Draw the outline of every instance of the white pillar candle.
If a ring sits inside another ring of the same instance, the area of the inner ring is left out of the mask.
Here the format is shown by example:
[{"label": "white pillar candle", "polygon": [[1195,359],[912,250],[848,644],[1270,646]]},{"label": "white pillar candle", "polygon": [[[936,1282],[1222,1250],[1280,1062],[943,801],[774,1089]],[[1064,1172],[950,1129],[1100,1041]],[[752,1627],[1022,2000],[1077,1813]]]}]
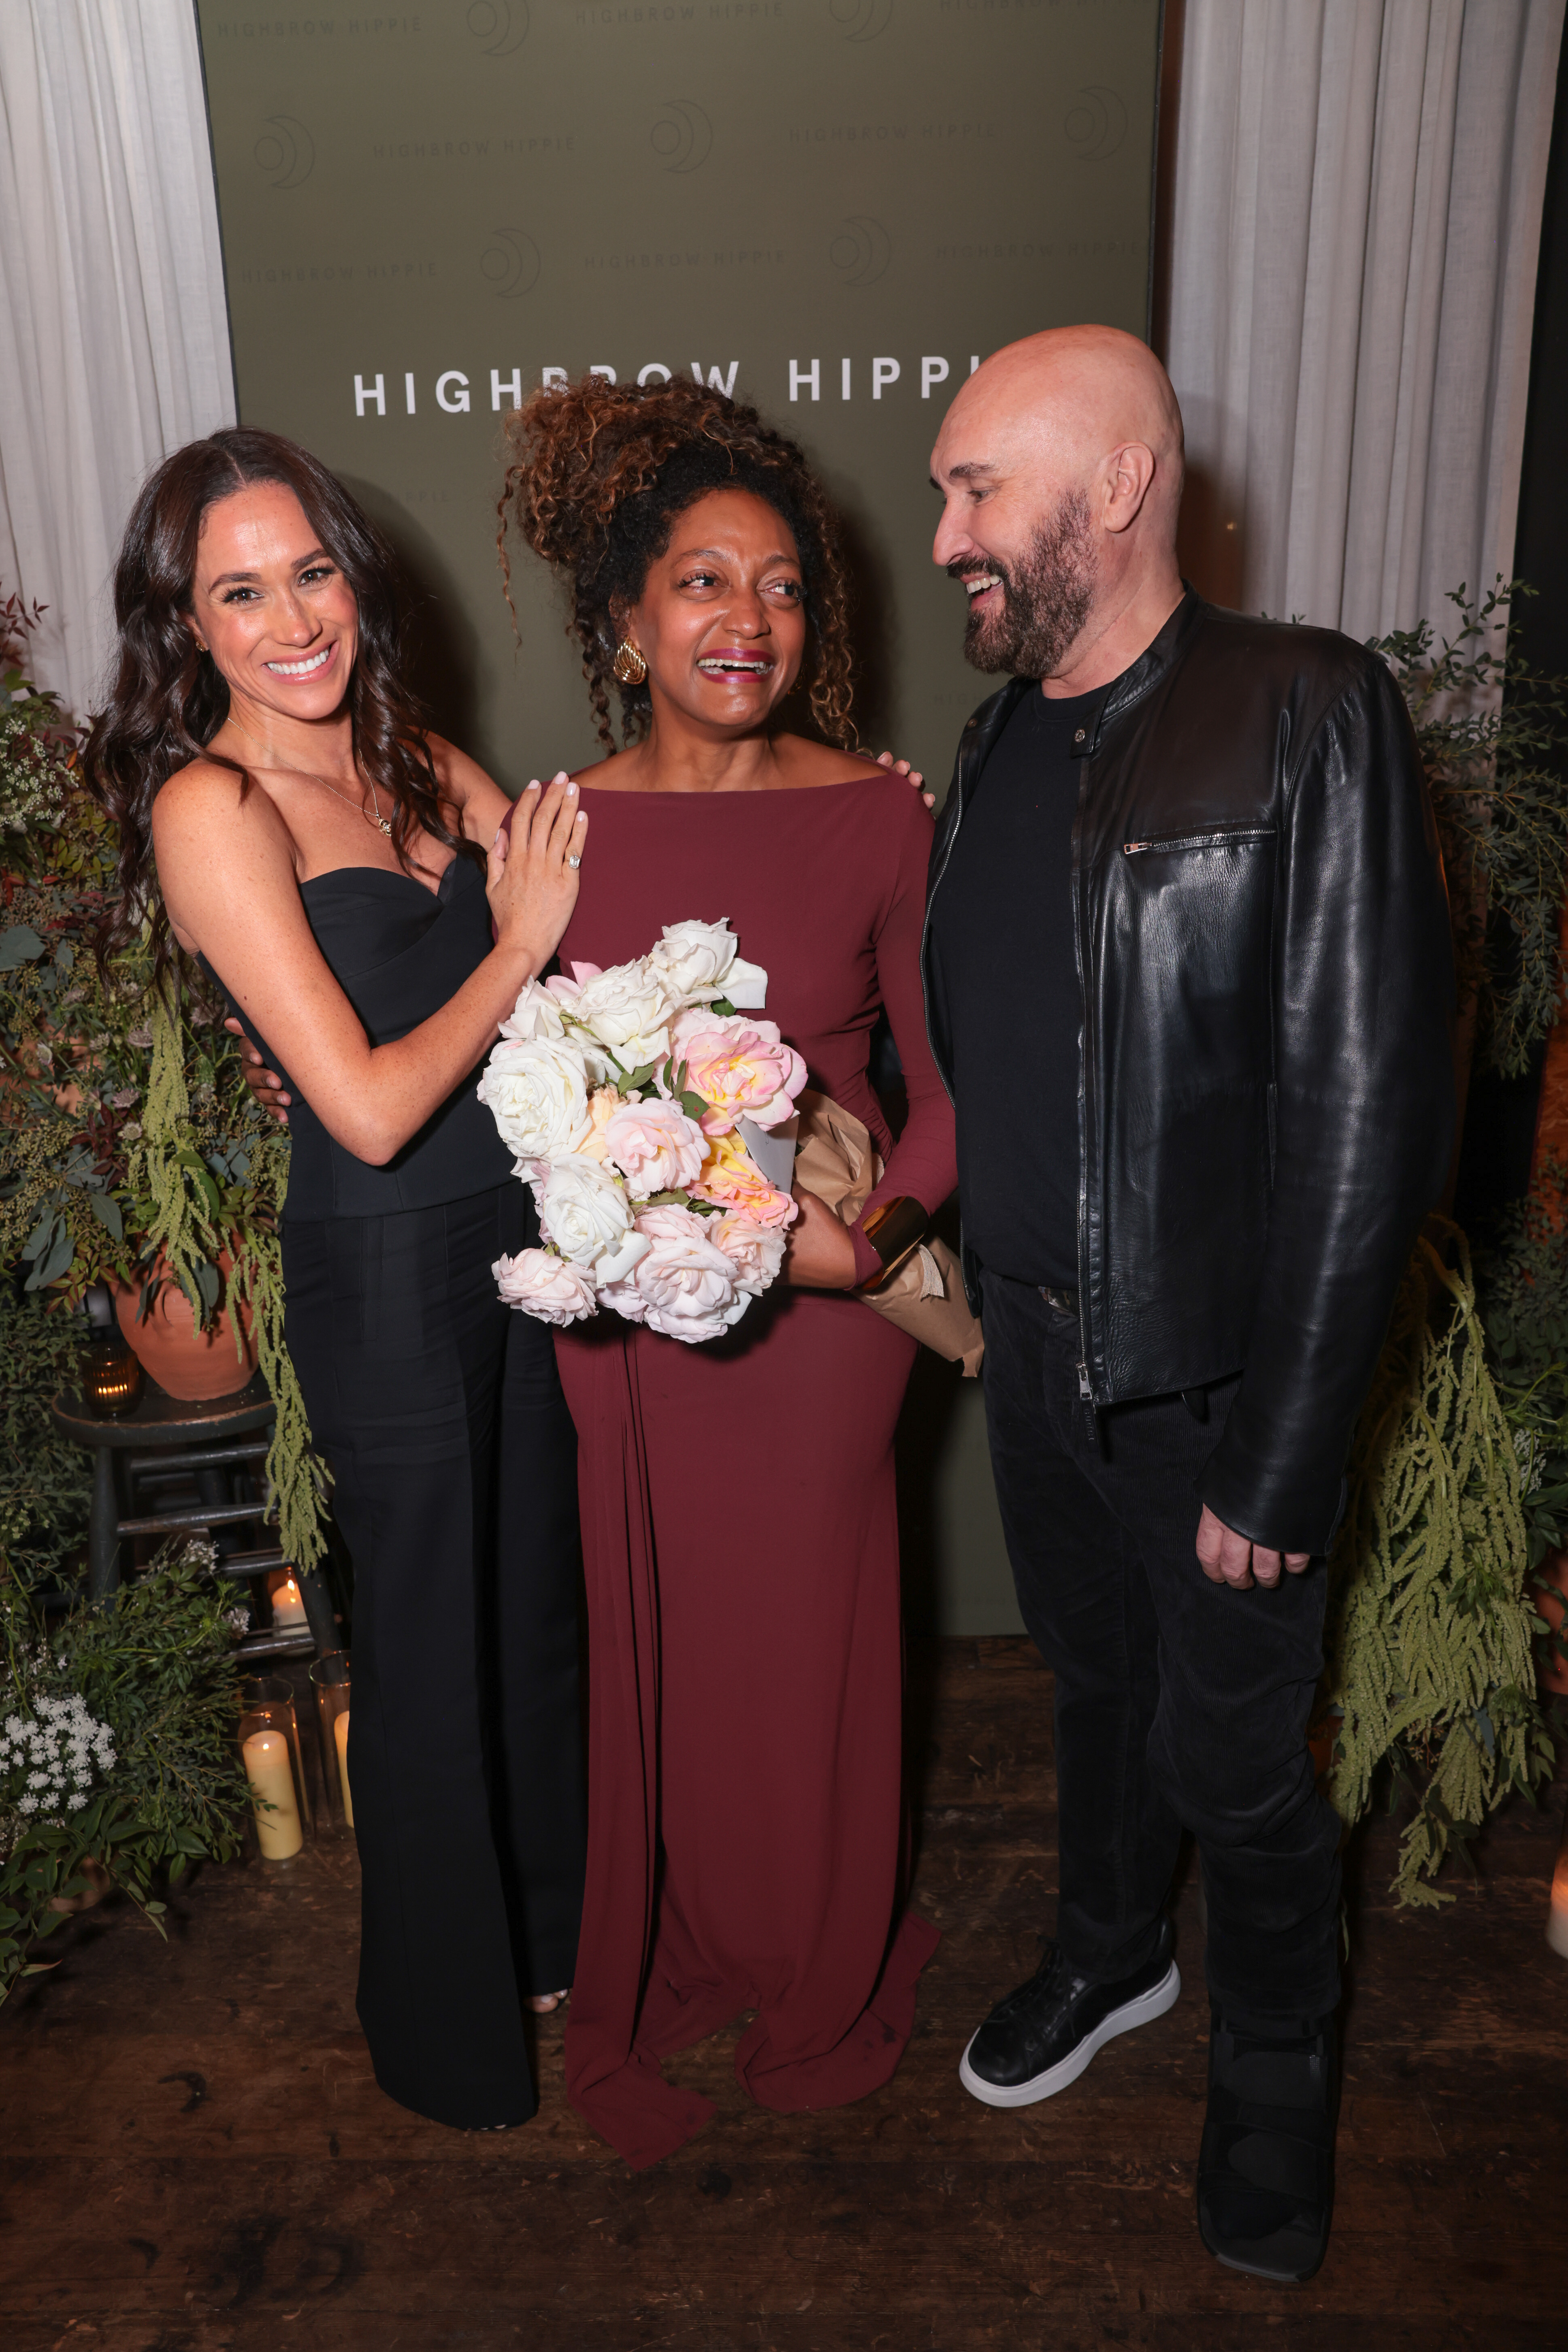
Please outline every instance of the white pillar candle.
[{"label": "white pillar candle", "polygon": [[265,1859],[286,1859],[297,1853],[304,1843],[289,1762],[289,1743],[284,1733],[265,1729],[247,1738],[243,1744],[244,1765],[251,1790],[260,1849]]},{"label": "white pillar candle", "polygon": [[1546,1938],[1551,1949],[1568,1959],[1568,1824],[1565,1824],[1564,1837],[1557,1857],[1552,1888]]},{"label": "white pillar candle", "polygon": [[308,1622],[305,1608],[298,1585],[291,1572],[286,1572],[272,1584],[270,1593],[273,1621],[276,1629],[284,1630],[306,1627]]},{"label": "white pillar candle", "polygon": [[350,1711],[345,1710],[334,1717],[334,1738],[345,1819],[348,1826],[354,1827],[354,1819],[350,1784],[347,1755]]}]

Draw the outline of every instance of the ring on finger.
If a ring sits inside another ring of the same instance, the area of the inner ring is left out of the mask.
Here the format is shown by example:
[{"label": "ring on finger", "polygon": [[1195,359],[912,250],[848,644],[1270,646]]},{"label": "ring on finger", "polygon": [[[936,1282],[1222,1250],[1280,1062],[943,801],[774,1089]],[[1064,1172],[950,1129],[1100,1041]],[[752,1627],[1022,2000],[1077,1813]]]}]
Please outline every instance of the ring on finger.
[{"label": "ring on finger", "polygon": [[569,867],[575,869],[580,868],[582,862],[581,855],[573,854],[568,856],[566,862]]}]

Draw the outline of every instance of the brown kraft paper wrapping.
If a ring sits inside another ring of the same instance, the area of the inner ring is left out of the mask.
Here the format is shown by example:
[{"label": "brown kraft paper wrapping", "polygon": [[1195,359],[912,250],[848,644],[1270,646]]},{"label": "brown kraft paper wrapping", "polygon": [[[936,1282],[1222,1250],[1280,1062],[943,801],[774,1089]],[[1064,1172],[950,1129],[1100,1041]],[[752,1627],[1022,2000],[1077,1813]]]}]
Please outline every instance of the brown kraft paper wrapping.
[{"label": "brown kraft paper wrapping", "polygon": [[[957,1258],[945,1242],[932,1234],[909,1257],[892,1278],[874,1295],[857,1293],[863,1304],[949,1360],[962,1363],[965,1378],[977,1375],[984,1348],[982,1328],[967,1305]],[[856,1224],[884,1170],[865,1125],[826,1096],[808,1088],[798,1097],[795,1181],[818,1197],[845,1224]]]}]

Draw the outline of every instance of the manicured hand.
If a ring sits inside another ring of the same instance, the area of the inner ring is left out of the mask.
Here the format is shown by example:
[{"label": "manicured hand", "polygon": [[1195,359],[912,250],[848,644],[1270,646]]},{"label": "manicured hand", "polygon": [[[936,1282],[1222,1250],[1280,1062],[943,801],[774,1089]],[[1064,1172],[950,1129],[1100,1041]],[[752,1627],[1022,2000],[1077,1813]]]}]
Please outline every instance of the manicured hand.
[{"label": "manicured hand", "polygon": [[796,1184],[792,1192],[800,1213],[790,1229],[784,1267],[786,1278],[797,1286],[851,1289],[857,1279],[855,1251],[849,1231],[817,1195]]},{"label": "manicured hand", "polygon": [[[886,751],[877,756],[877,763],[894,774],[903,776],[914,786],[918,788],[923,785],[923,772],[913,770],[908,760],[894,761],[892,753]],[[934,808],[935,793],[922,792],[921,797],[929,810]]]},{"label": "manicured hand", "polygon": [[284,1126],[289,1125],[287,1107],[291,1099],[278,1075],[264,1066],[260,1054],[236,1017],[228,1017],[224,1024],[225,1029],[240,1041],[243,1073],[246,1083],[255,1097],[278,1123]]},{"label": "manicured hand", "polygon": [[1279,1584],[1282,1568],[1290,1574],[1300,1574],[1308,1568],[1311,1555],[1305,1553],[1284,1553],[1257,1545],[1222,1522],[1206,1505],[1203,1507],[1196,1541],[1197,1557],[1205,1575],[1211,1581],[1226,1584],[1237,1591],[1249,1589],[1255,1582],[1268,1589]]},{"label": "manicured hand", "polygon": [[577,787],[563,769],[545,788],[533,779],[514,804],[510,834],[498,830],[488,858],[487,894],[500,947],[525,950],[534,976],[550,961],[568,924],[580,887],[577,866],[584,851],[589,820],[580,805]]}]

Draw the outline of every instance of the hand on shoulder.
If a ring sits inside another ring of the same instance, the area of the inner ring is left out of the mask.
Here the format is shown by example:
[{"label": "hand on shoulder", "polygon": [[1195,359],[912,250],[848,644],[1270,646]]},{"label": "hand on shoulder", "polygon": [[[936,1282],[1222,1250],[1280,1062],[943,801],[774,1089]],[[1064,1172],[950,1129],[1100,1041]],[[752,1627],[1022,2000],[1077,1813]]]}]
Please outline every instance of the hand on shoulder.
[{"label": "hand on shoulder", "polygon": [[447,740],[431,731],[426,739],[442,801],[457,813],[464,836],[488,849],[511,804],[504,792],[471,757]]}]

